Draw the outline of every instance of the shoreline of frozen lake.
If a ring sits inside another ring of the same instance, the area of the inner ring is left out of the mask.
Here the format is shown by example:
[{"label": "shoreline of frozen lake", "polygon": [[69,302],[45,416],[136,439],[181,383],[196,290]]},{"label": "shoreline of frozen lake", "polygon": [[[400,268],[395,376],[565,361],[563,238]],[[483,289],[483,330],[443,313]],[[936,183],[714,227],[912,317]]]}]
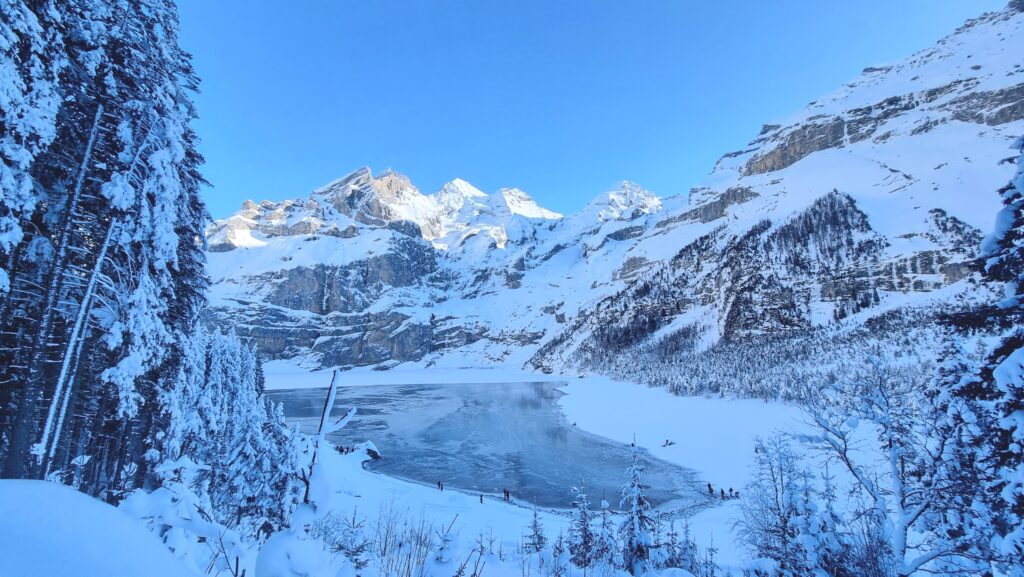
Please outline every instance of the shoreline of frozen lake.
[{"label": "shoreline of frozen lake", "polygon": [[[516,502],[550,508],[569,508],[572,498],[571,490],[584,477],[592,500],[597,504],[604,500],[617,510],[620,489],[626,478],[625,471],[632,457],[630,446],[582,429],[566,419],[560,403],[567,383],[563,381],[496,383],[405,384],[339,386],[333,414],[340,414],[354,405],[360,409],[353,422],[330,438],[338,445],[352,445],[369,439],[378,447],[385,458],[367,463],[368,470],[434,487],[440,479],[447,487],[474,494],[499,495],[508,487]],[[651,501],[664,510],[692,512],[706,507],[708,499],[694,470],[655,457],[641,449],[641,459],[646,467]],[[275,401],[284,402],[286,417],[308,431],[315,427],[322,410],[325,390],[321,388],[275,389],[266,393]]]}]

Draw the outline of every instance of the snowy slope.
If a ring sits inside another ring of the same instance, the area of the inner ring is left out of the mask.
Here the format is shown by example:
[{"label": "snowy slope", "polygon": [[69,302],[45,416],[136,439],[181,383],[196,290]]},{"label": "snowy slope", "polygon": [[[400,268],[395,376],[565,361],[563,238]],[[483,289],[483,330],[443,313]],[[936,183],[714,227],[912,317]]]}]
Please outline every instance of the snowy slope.
[{"label": "snowy slope", "polygon": [[1024,16],[1010,8],[973,20],[931,48],[891,65],[866,69],[860,77],[781,122],[769,125],[743,150],[725,155],[689,199],[660,198],[629,182],[620,183],[575,214],[564,217],[544,209],[519,189],[502,189],[489,194],[458,178],[425,196],[405,177],[390,170],[376,176],[364,168],[294,201],[247,203],[239,213],[210,227],[210,273],[215,285],[211,316],[255,339],[269,358],[291,358],[311,366],[390,366],[403,362],[446,367],[501,365],[517,368],[600,370],[611,358],[664,343],[673,351],[704,351],[718,344],[798,334],[834,326],[863,326],[873,318],[909,308],[932,314],[948,306],[975,306],[988,296],[973,280],[976,247],[997,209],[996,191],[1010,176],[1010,167],[999,165],[1014,137],[1024,132],[1024,75],[1018,54],[1024,54]]},{"label": "snowy slope", "polygon": [[[665,215],[630,248],[645,270],[624,291],[608,297],[547,345],[535,362],[540,366],[586,365],[638,345],[676,351],[705,349],[723,341],[736,342],[867,320],[862,311],[885,313],[896,307],[940,308],[975,290],[969,286],[981,232],[989,230],[999,202],[995,191],[1008,180],[1012,168],[999,165],[1016,136],[1024,131],[1024,73],[1018,56],[1024,53],[1024,15],[1010,10],[977,18],[931,48],[890,66],[866,69],[860,78],[782,122],[769,125],[743,150],[723,156],[705,182],[693,190],[687,207]],[[962,292],[944,290],[949,285],[961,286]],[[938,303],[930,293],[945,295]]]},{"label": "snowy slope", "polygon": [[2,480],[0,486],[0,555],[4,574],[22,577],[107,576],[160,577],[186,577],[195,575],[178,559],[174,558],[159,538],[122,511],[64,485],[44,481]]}]

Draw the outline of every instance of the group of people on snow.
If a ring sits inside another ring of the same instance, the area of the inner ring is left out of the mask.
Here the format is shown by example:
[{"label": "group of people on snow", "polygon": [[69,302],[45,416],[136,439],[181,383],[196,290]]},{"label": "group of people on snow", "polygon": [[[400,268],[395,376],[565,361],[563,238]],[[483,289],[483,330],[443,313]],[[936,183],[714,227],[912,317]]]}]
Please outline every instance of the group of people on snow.
[{"label": "group of people on snow", "polygon": [[[507,488],[503,488],[503,501],[507,502],[511,502],[511,491]],[[436,488],[440,491],[444,492],[444,485],[443,481],[439,480],[436,483]],[[479,498],[480,503],[483,504],[484,502],[484,495],[480,493]]]},{"label": "group of people on snow", "polygon": [[[509,489],[505,488],[503,490],[503,501],[507,502],[511,502],[511,493]],[[484,495],[480,493],[479,498],[480,505],[484,503]]]},{"label": "group of people on snow", "polygon": [[[721,488],[719,489],[720,499],[723,500],[734,499],[738,499],[740,495],[739,491],[735,491],[730,487],[727,494],[725,489]],[[713,497],[715,496],[715,492],[711,483],[709,482],[707,485],[707,489],[710,496]]]}]

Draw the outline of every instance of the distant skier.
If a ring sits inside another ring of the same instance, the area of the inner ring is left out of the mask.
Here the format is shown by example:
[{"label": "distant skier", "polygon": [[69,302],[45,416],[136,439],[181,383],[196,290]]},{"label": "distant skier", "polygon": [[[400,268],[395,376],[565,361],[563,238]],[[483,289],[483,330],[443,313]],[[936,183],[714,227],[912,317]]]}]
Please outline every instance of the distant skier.
[{"label": "distant skier", "polygon": [[484,497],[481,493],[479,496],[479,500],[480,504],[483,504],[484,502]]},{"label": "distant skier", "polygon": [[714,492],[711,484],[709,482],[707,485],[708,493],[713,496],[714,494]]},{"label": "distant skier", "polygon": [[436,486],[439,491],[443,490],[442,483],[439,479],[436,483]]},{"label": "distant skier", "polygon": [[720,495],[722,500],[724,500],[726,499],[726,495],[724,489],[721,489],[720,487]]}]

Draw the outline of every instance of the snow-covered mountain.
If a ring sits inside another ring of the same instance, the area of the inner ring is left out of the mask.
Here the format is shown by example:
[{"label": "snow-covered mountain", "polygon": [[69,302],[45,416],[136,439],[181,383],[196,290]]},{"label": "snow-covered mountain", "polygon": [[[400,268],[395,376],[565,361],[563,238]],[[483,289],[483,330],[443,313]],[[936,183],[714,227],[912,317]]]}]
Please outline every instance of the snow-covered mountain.
[{"label": "snow-covered mountain", "polygon": [[724,155],[704,182],[686,198],[660,198],[627,181],[600,195],[580,212],[565,217],[544,209],[518,188],[486,193],[459,178],[424,196],[407,178],[390,170],[376,176],[364,168],[294,201],[246,203],[236,215],[211,225],[209,269],[214,285],[211,315],[257,341],[266,357],[299,359],[320,366],[389,365],[405,361],[460,366],[499,363],[548,369],[595,368],[640,349],[700,353],[721,345],[870,325],[871,320],[910,309],[927,319],[950,306],[974,306],[988,297],[974,277],[976,248],[999,206],[995,191],[1009,179],[1012,168],[999,165],[1014,138],[1024,133],[1024,17],[1018,3],[970,21],[934,46],[892,65],[867,68],[857,79],[785,120],[767,126],[742,150]]},{"label": "snow-covered mountain", "polygon": [[541,207],[523,191],[509,187],[489,194],[458,178],[428,196],[420,193],[405,177],[391,171],[375,176],[365,167],[315,191],[307,198],[280,202],[246,203],[236,215],[216,222],[209,228],[209,271],[214,284],[213,313],[257,341],[269,356],[305,356],[325,364],[364,364],[421,359],[472,345],[478,362],[494,362],[519,352],[521,365],[538,342],[565,318],[560,305],[610,277],[618,258],[605,256],[603,267],[573,283],[564,282],[566,273],[592,258],[583,253],[599,250],[605,235],[621,240],[645,228],[638,224],[626,235],[618,231],[620,223],[644,218],[662,207],[657,197],[628,182],[602,195],[577,216],[568,219]]}]

